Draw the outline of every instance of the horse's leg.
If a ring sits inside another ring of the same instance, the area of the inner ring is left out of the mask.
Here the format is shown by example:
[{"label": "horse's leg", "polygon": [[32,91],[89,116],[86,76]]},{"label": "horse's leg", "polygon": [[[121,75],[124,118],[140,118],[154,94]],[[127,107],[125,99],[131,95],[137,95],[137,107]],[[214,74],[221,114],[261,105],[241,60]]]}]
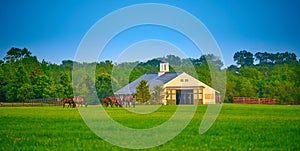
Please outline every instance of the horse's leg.
[{"label": "horse's leg", "polygon": [[103,100],[103,104],[106,108],[108,105],[108,104],[106,100]]},{"label": "horse's leg", "polygon": [[123,106],[121,104],[118,100],[117,102],[118,106],[121,107]]}]

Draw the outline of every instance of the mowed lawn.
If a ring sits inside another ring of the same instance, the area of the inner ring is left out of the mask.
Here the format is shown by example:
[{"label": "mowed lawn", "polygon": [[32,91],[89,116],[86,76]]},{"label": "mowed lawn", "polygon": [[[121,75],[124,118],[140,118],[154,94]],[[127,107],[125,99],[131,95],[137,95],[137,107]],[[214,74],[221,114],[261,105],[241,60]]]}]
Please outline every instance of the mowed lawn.
[{"label": "mowed lawn", "polygon": [[[189,124],[180,134],[170,141],[162,145],[147,150],[267,150],[300,150],[300,106],[264,105],[250,105],[224,104],[218,118],[210,129],[205,133],[201,135],[198,132],[200,123],[207,107],[203,105],[198,107],[197,111],[192,120]],[[0,107],[0,150],[127,150],[106,142],[93,133],[85,124],[76,108],[48,107]],[[123,108],[105,108],[110,116],[123,125],[134,128],[147,128],[159,125],[171,117],[177,107],[175,106],[163,106],[154,113],[137,115],[129,112]],[[148,106],[136,106],[140,109]],[[93,107],[89,106],[87,110]]]}]

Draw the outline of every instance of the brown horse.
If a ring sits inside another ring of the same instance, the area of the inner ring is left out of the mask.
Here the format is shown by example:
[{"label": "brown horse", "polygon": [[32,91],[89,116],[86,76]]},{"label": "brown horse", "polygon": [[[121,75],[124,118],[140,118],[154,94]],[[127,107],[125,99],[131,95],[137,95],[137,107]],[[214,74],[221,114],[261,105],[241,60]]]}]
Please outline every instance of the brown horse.
[{"label": "brown horse", "polygon": [[113,107],[113,106],[122,107],[122,105],[119,100],[116,96],[109,96],[107,97],[110,103],[110,106]]},{"label": "brown horse", "polygon": [[85,107],[87,107],[87,102],[83,97],[79,96],[75,96],[71,99],[75,100],[73,101],[78,104],[78,108],[80,104],[81,108],[84,104]]},{"label": "brown horse", "polygon": [[72,99],[74,98],[64,98],[62,101],[63,108],[64,108],[66,103],[70,104],[68,106],[68,107],[72,107],[75,108],[76,106],[76,104],[74,100]]},{"label": "brown horse", "polygon": [[107,98],[103,98],[101,99],[102,105],[105,105],[103,106],[108,107],[109,103],[110,100]]},{"label": "brown horse", "polygon": [[130,107],[132,105],[134,107],[135,107],[136,101],[135,95],[127,95],[123,97],[123,102],[124,102],[126,107]]},{"label": "brown horse", "polygon": [[114,96],[109,96],[105,98],[102,98],[102,106],[103,104],[106,108],[109,104],[112,108],[113,106],[122,107],[122,105],[119,100],[120,100],[118,97]]}]

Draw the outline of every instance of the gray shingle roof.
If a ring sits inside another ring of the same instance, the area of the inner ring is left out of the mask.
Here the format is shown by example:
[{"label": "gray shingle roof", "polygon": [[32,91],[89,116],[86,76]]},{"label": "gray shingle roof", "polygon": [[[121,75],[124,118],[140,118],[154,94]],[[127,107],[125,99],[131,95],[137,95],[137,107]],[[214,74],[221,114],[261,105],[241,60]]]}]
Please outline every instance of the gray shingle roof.
[{"label": "gray shingle roof", "polygon": [[166,73],[160,76],[158,76],[158,73],[147,73],[140,77],[134,81],[125,86],[116,92],[114,93],[117,94],[131,94],[136,92],[136,86],[143,80],[147,80],[150,87],[150,91],[152,91],[155,85],[161,85],[165,84],[179,75],[183,73],[184,72],[166,72]]}]

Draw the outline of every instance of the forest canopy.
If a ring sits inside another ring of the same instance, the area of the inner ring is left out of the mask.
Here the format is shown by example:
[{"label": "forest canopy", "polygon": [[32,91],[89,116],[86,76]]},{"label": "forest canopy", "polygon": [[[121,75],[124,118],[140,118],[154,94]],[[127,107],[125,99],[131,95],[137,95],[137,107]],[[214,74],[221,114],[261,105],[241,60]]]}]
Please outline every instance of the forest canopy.
[{"label": "forest canopy", "polygon": [[[181,70],[193,76],[206,84],[211,85],[211,79],[210,70],[218,70],[221,72],[226,72],[227,77],[226,84],[227,82],[224,102],[232,102],[233,97],[276,98],[277,103],[282,104],[289,104],[295,102],[300,101],[300,63],[295,54],[287,52],[270,53],[266,52],[258,52],[254,54],[246,50],[237,51],[233,57],[236,64],[225,68],[223,62],[217,57],[212,54],[204,55],[199,58],[182,58],[172,55],[160,58],[154,58],[145,62],[125,62],[117,64],[109,60],[92,63],[81,63],[70,60],[64,60],[61,65],[50,63],[44,60],[40,61],[26,48],[11,48],[0,62],[0,102],[20,102],[31,99],[40,98],[64,98],[76,95],[87,95],[95,92],[100,99],[106,96],[111,95],[117,90],[146,73],[159,71],[159,64],[162,59],[170,63],[170,70],[173,71]],[[79,74],[81,78],[74,86],[73,84],[72,74]],[[93,72],[92,70],[88,71],[92,66],[96,67],[94,77],[90,77],[85,72]],[[95,102],[96,98],[91,97],[86,99],[91,103]],[[73,65],[80,66],[79,70],[73,71]],[[213,65],[208,66],[208,61]],[[196,70],[196,74],[191,73]]]}]

